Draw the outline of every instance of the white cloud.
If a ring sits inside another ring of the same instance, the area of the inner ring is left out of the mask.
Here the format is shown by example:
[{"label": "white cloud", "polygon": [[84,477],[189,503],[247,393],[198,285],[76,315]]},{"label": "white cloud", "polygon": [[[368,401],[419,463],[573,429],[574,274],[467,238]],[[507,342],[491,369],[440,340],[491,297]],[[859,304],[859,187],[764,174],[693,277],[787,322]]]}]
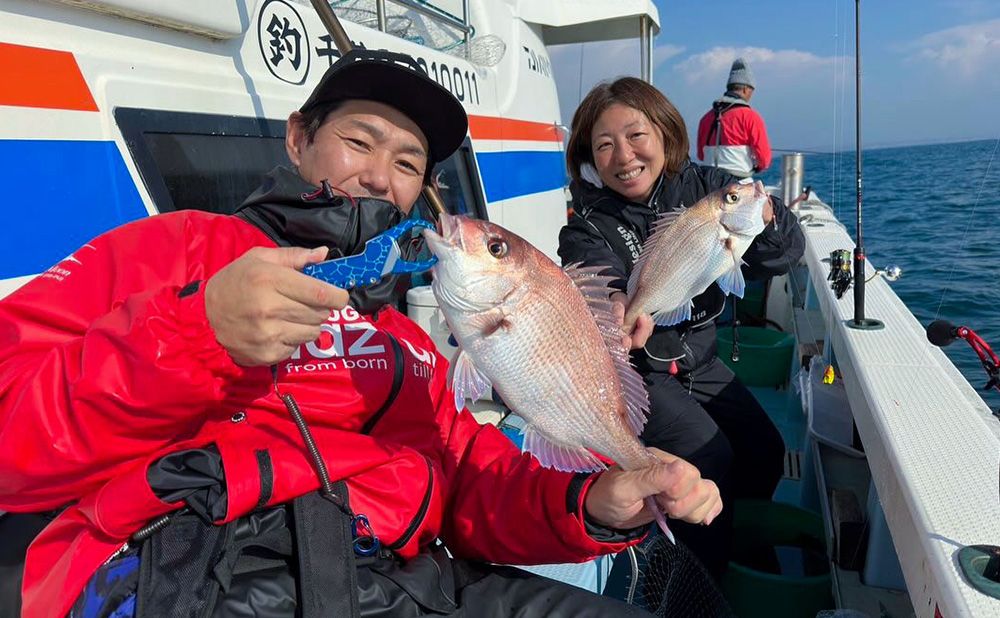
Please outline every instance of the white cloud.
[{"label": "white cloud", "polygon": [[682,56],[667,64],[658,72],[656,83],[681,112],[688,126],[690,137],[694,138],[698,121],[709,108],[712,101],[722,95],[733,60],[741,56],[748,61],[758,86],[751,104],[764,116],[773,147],[812,150],[843,143],[842,131],[848,103],[853,96],[853,57],[822,56],[794,49],[774,49],[757,47],[716,46],[694,54]]},{"label": "white cloud", "polygon": [[[581,97],[586,95],[593,86],[602,81],[622,76],[640,76],[640,47],[637,40],[615,40],[603,42],[554,46],[547,48],[552,62],[557,85],[564,122],[568,122]],[[683,47],[665,44],[655,46],[653,50],[653,71],[685,51]]]},{"label": "white cloud", "polygon": [[820,70],[828,71],[834,66],[835,58],[817,56],[811,53],[795,50],[774,50],[756,47],[715,47],[704,52],[693,55],[678,63],[675,68],[689,84],[711,83],[717,85],[725,82],[734,59],[741,57],[745,58],[756,76],[763,74],[792,77],[805,73]]},{"label": "white cloud", "polygon": [[653,67],[654,69],[658,67],[668,60],[683,53],[685,49],[684,47],[680,46],[665,44],[665,45],[654,46],[653,53],[654,64]]},{"label": "white cloud", "polygon": [[954,72],[963,77],[969,78],[988,73],[992,73],[1000,67],[1000,19],[994,19],[980,23],[957,26],[925,35],[906,47],[912,51],[907,60],[911,62],[929,61],[943,69]]}]

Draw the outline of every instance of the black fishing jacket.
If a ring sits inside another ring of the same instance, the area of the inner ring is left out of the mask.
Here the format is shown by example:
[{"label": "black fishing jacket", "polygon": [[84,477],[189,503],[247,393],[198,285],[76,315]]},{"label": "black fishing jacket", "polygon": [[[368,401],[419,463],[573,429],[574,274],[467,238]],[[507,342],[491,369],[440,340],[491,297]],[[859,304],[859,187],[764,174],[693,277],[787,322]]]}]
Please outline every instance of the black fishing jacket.
[{"label": "black fishing jacket", "polygon": [[[631,202],[610,189],[596,187],[584,181],[571,184],[574,214],[560,233],[558,253],[564,265],[580,262],[587,266],[603,265],[609,267],[604,273],[616,277],[611,286],[624,292],[632,269],[650,232],[651,225],[663,213],[692,205],[707,194],[741,180],[717,168],[697,165],[689,161],[675,176],[662,176],[648,203]],[[671,371],[671,365],[676,360],[676,370],[682,374],[690,372],[711,360],[716,354],[714,320],[724,310],[725,296],[715,282],[707,290],[693,300],[692,319],[667,328],[657,326],[643,349],[633,351],[633,360],[640,371]],[[796,219],[778,197],[772,197],[774,220],[751,244],[744,256],[743,274],[746,279],[762,280],[788,272],[800,259],[804,251],[804,237]]]}]

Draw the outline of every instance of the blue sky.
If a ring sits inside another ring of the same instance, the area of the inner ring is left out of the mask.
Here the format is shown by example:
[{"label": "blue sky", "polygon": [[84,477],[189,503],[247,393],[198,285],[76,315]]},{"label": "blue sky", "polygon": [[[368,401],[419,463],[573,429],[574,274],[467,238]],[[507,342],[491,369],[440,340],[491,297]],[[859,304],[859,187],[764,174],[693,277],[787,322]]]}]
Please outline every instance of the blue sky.
[{"label": "blue sky", "polygon": [[[692,134],[698,119],[723,91],[730,64],[737,55],[748,58],[758,84],[752,103],[766,119],[773,148],[829,151],[854,149],[854,0],[656,0],[661,28],[654,47],[654,82],[682,112]],[[867,147],[1000,138],[1000,0],[862,0],[862,144]],[[557,80],[564,123],[569,124],[579,96],[600,80],[624,74],[638,75],[639,46],[635,40],[549,47]]]}]

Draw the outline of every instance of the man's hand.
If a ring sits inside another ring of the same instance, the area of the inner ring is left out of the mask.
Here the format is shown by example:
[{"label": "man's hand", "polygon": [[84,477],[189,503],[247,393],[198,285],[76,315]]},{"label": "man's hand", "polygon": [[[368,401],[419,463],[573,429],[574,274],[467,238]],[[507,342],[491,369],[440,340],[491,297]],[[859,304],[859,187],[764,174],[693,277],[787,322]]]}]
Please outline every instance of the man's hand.
[{"label": "man's hand", "polygon": [[661,508],[669,517],[693,523],[708,525],[716,518],[723,508],[718,488],[713,481],[702,479],[696,467],[682,459],[654,448],[647,448],[664,463],[638,470],[625,471],[616,466],[601,474],[590,487],[585,498],[584,507],[592,520],[604,526],[616,529],[628,529],[646,524],[653,520],[653,514],[644,508],[643,499],[652,495]]},{"label": "man's hand", "polygon": [[313,341],[320,335],[320,326],[326,322],[332,309],[344,308],[349,300],[348,292],[297,271],[309,264],[321,261],[328,255],[325,247],[313,249],[256,247],[250,250],[211,277],[205,287],[206,314],[217,339],[237,364],[244,366],[266,366],[288,358],[300,344]]},{"label": "man's hand", "polygon": [[[653,333],[654,324],[650,315],[646,314],[640,314],[637,318],[631,333],[623,333],[622,343],[627,350],[636,349],[644,346],[649,337]],[[614,314],[619,324],[623,324],[627,300],[627,296],[620,292],[615,292],[611,294],[610,299],[614,304],[613,308]]]}]

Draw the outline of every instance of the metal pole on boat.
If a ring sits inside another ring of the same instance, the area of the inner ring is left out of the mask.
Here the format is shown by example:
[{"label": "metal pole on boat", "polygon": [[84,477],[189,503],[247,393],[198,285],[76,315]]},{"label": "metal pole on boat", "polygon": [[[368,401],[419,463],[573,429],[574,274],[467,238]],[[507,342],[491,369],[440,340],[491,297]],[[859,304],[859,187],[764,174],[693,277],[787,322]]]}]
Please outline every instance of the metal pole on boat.
[{"label": "metal pole on boat", "polygon": [[856,89],[856,244],[853,254],[854,282],[854,319],[846,323],[851,328],[863,330],[875,330],[884,328],[884,324],[880,320],[865,318],[865,253],[863,241],[862,212],[862,157],[861,134],[861,55],[860,32],[860,0],[855,0],[855,23]]},{"label": "metal pole on boat", "polygon": [[463,34],[464,47],[466,59],[471,59],[471,51],[470,47],[471,39],[471,31],[468,27],[470,23],[470,0],[463,0],[463,4],[462,8],[463,12],[463,22],[466,27]]},{"label": "metal pole on boat", "polygon": [[379,32],[386,32],[387,26],[385,0],[376,0],[376,15]]},{"label": "metal pole on boat", "polygon": [[[311,4],[316,11],[321,21],[333,40],[339,52],[344,55],[353,49],[353,44],[327,0],[311,0]],[[443,202],[434,185],[426,185],[423,189],[423,196],[430,207],[432,217],[436,220],[445,210]]]},{"label": "metal pole on boat", "polygon": [[641,79],[647,83],[652,84],[652,64],[651,60],[652,54],[652,22],[648,15],[642,15],[639,22],[640,28],[640,48],[641,70]]}]

